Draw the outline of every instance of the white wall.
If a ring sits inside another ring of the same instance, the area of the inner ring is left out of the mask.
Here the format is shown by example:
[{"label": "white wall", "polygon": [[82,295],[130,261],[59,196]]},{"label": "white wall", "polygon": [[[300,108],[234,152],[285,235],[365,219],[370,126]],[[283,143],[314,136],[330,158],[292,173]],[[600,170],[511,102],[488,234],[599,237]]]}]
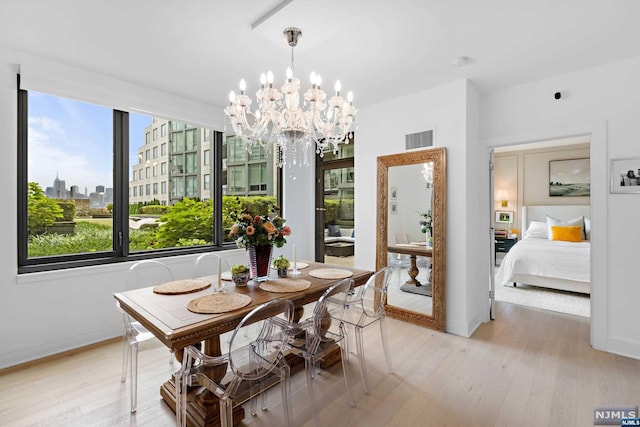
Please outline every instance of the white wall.
[{"label": "white wall", "polygon": [[[607,172],[611,158],[638,157],[638,118],[640,114],[640,57],[550,79],[512,87],[485,95],[481,100],[481,137],[486,146],[501,146],[524,142],[585,134],[590,136],[592,242],[591,265],[592,289],[592,313],[591,330],[592,344],[596,348],[640,359],[640,334],[637,317],[637,303],[640,299],[640,287],[636,284],[640,273],[640,264],[635,259],[637,244],[640,239],[640,227],[635,226],[637,213],[640,209],[640,195],[609,194],[609,176]],[[555,100],[552,95],[557,91],[563,91],[562,100]]]},{"label": "white wall", "polygon": [[[447,149],[447,204],[446,297],[446,331],[467,336],[477,327],[479,319],[487,316],[488,308],[484,309],[485,314],[470,312],[467,306],[467,280],[469,256],[476,258],[477,254],[470,255],[475,248],[468,243],[468,229],[472,238],[477,234],[476,223],[482,215],[476,216],[477,210],[476,199],[480,195],[467,195],[467,170],[470,166],[476,174],[480,166],[476,168],[468,157],[467,148],[468,93],[475,92],[464,79],[456,82],[433,89],[362,108],[358,115],[357,141],[355,148],[356,249],[355,253],[356,265],[363,268],[375,269],[376,232],[381,228],[376,222],[376,160],[378,156],[405,152],[405,134],[434,129],[434,145]],[[468,210],[474,212],[471,219],[467,214]]]},{"label": "white wall", "polygon": [[[199,105],[190,100],[182,100],[174,96],[46,61],[0,48],[0,124],[0,139],[3,143],[3,154],[0,158],[0,179],[4,182],[3,207],[0,211],[0,223],[4,224],[0,268],[0,368],[6,367],[121,335],[121,318],[116,309],[112,294],[122,290],[130,263],[126,263],[22,275],[17,276],[17,204],[16,182],[17,170],[17,99],[16,72],[18,63],[37,65],[39,73],[43,76],[50,72],[51,81],[57,80],[59,90],[72,85],[72,90],[102,91],[128,104],[142,106],[153,112],[155,106],[166,114],[185,113],[184,119],[194,118],[194,122],[216,125],[207,119],[208,112],[216,111],[214,117],[223,115],[211,106]],[[189,278],[196,255],[163,258],[177,278]],[[246,254],[243,249],[224,252],[230,263],[246,262]]]},{"label": "white wall", "polygon": [[[595,348],[640,358],[640,337],[636,315],[640,289],[636,282],[640,268],[635,255],[640,228],[636,226],[636,214],[640,208],[640,196],[609,194],[607,168],[610,159],[637,156],[637,119],[640,115],[640,58],[502,90],[480,96],[470,83],[464,80],[360,109],[356,148],[356,237],[355,258],[357,267],[375,269],[376,199],[376,156],[404,152],[404,134],[433,129],[435,145],[447,149],[447,220],[446,330],[468,337],[481,322],[488,320],[487,290],[490,271],[488,147],[583,134],[590,134],[592,185],[592,341]],[[16,271],[16,185],[17,168],[16,121],[16,65],[26,57],[2,49],[0,56],[0,138],[5,147],[0,162],[0,178],[5,182],[4,209],[0,210],[0,219],[5,226],[0,271],[0,368],[120,335],[120,325],[111,294],[120,290],[127,266],[122,264],[17,276]],[[312,168],[285,171],[285,216],[293,231],[290,242],[296,244],[299,258],[313,259],[314,188]],[[65,70],[87,87],[113,85],[112,90],[126,92],[128,99],[137,99],[152,111],[154,107],[201,113],[200,124],[208,119],[202,112],[216,109],[145,88],[34,59],[44,74],[50,70],[63,80]],[[188,277],[194,256],[167,259],[176,277]],[[246,254],[242,249],[231,253],[236,260],[243,260]],[[561,101],[553,100],[553,92],[563,90]]]},{"label": "white wall", "polygon": [[[432,188],[426,188],[426,183],[422,177],[423,164],[417,164],[400,167],[390,167],[388,173],[388,178],[389,188],[394,187],[398,189],[396,201],[392,200],[390,195],[390,203],[397,203],[397,212],[393,214],[390,208],[388,208],[388,243],[403,243],[401,236],[405,236],[410,241],[425,241],[426,235],[421,232],[420,220],[423,218],[417,212],[425,212],[432,207]],[[396,240],[396,236],[400,236],[400,240]]]}]

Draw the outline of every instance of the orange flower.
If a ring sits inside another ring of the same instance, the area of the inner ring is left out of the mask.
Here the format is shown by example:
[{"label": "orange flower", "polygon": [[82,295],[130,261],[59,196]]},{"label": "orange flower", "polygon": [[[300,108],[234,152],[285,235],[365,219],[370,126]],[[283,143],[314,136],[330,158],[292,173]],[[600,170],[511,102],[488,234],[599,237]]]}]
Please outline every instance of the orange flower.
[{"label": "orange flower", "polygon": [[229,236],[232,237],[238,234],[239,228],[237,225],[233,225],[229,233]]},{"label": "orange flower", "polygon": [[263,225],[263,226],[269,235],[275,232],[276,230],[275,226],[270,222],[265,222]]},{"label": "orange flower", "polygon": [[255,232],[255,228],[252,226],[250,225],[246,227],[246,234],[249,235],[249,236],[254,234]]}]

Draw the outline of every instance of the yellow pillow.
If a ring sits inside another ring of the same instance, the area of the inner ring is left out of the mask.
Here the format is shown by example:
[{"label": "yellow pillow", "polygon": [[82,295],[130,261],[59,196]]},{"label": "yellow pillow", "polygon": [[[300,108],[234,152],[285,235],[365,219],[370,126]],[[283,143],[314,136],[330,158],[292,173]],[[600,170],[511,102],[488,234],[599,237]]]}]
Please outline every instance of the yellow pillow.
[{"label": "yellow pillow", "polygon": [[582,226],[552,226],[552,240],[561,241],[578,242],[582,241]]}]

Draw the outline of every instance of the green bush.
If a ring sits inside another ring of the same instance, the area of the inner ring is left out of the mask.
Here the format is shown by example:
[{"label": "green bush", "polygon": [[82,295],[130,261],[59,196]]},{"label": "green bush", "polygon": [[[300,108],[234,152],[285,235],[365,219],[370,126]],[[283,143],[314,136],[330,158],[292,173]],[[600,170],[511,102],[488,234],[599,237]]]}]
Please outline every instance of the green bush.
[{"label": "green bush", "polygon": [[276,198],[271,196],[223,196],[222,206],[223,230],[229,230],[234,223],[237,216],[243,212],[248,212],[254,215],[260,215],[265,216],[277,213],[279,214],[280,209],[276,203]]},{"label": "green bush", "polygon": [[176,247],[179,243],[180,239],[196,239],[204,242],[208,244],[212,243],[213,228],[212,201],[210,200],[204,202],[191,200],[185,198],[171,207],[167,213],[161,216],[159,221],[163,223],[159,228],[157,232],[157,239],[155,243],[155,247],[165,248],[170,247]]},{"label": "green bush", "polygon": [[155,205],[159,205],[161,204],[159,200],[154,198],[153,200],[144,202],[139,202],[132,204],[129,205],[129,214],[140,214],[142,210],[143,207],[148,206]]},{"label": "green bush", "polygon": [[55,201],[62,210],[63,214],[62,221],[73,221],[76,215],[76,206],[74,200],[64,200],[56,199]]},{"label": "green bush", "polygon": [[88,212],[90,216],[96,218],[106,217],[110,217],[113,215],[105,208],[90,208]]},{"label": "green bush", "polygon": [[142,206],[139,213],[147,215],[161,215],[165,214],[169,212],[171,208],[170,206],[162,205],[150,205],[146,206]]},{"label": "green bush", "polygon": [[55,200],[47,198],[39,185],[34,182],[28,182],[28,225],[30,233],[38,234],[44,231],[46,227],[63,218],[63,210]]},{"label": "green bush", "polygon": [[324,199],[325,209],[325,227],[329,224],[335,224],[338,214],[339,204],[339,200],[329,199]]},{"label": "green bush", "polygon": [[[76,234],[72,236],[49,233],[38,235],[33,235],[29,237],[28,248],[29,257],[52,256],[79,253],[111,251],[113,246],[112,239],[112,230],[111,226],[87,221],[78,221],[76,225]],[[130,230],[130,251],[152,250],[156,239],[156,234],[155,230]]]}]

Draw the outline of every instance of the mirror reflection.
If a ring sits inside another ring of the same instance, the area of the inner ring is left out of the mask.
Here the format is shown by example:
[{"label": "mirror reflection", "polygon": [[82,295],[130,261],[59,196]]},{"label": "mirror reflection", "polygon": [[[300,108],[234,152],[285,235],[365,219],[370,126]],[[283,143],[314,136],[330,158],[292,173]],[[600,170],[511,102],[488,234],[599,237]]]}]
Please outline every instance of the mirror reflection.
[{"label": "mirror reflection", "polygon": [[377,157],[378,191],[376,215],[380,229],[376,236],[376,265],[378,269],[385,266],[392,266],[391,283],[385,303],[385,311],[388,316],[401,319],[439,330],[445,330],[445,276],[446,216],[446,148],[431,148],[431,149],[381,156]]},{"label": "mirror reflection", "polygon": [[387,298],[388,304],[431,316],[433,312],[431,274],[432,270],[433,180],[433,161],[415,164],[388,167],[388,185],[389,203],[387,231],[388,253],[387,265],[394,267]]}]

